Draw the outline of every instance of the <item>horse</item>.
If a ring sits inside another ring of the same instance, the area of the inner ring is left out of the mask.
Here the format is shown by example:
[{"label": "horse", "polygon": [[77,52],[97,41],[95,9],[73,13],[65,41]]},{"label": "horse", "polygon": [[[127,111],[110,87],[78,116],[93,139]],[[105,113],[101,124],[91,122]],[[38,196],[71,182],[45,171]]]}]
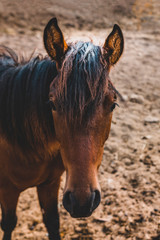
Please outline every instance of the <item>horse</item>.
[{"label": "horse", "polygon": [[11,236],[17,222],[16,209],[18,199],[21,192],[30,187],[36,186],[44,223],[50,240],[60,240],[59,225],[59,217],[57,205],[60,182],[62,173],[66,170],[66,180],[63,195],[63,204],[65,209],[70,213],[71,217],[78,218],[90,216],[94,210],[98,207],[101,199],[101,192],[97,177],[98,169],[101,163],[105,141],[107,140],[110,130],[113,111],[116,106],[117,91],[110,79],[109,74],[111,68],[119,59],[122,54],[123,50],[124,41],[122,32],[119,26],[115,24],[112,31],[106,39],[103,46],[104,47],[96,46],[91,42],[86,42],[66,43],[63,34],[58,25],[56,18],[52,18],[45,27],[44,32],[44,46],[48,54],[45,58],[39,55],[28,60],[23,59],[19,60],[19,58],[14,51],[6,47],[1,47],[0,56],[0,201],[2,212],[2,216],[1,227],[3,231],[3,240],[11,240]]}]

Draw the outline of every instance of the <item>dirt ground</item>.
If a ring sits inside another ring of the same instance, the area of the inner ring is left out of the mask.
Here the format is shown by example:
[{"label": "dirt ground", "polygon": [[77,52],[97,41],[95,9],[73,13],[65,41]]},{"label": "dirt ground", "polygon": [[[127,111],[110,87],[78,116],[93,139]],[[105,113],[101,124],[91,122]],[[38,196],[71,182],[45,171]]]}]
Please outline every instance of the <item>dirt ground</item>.
[{"label": "dirt ground", "polygon": [[[62,180],[62,185],[59,198],[59,207],[61,227],[61,238],[67,240],[125,240],[160,240],[160,234],[160,114],[160,4],[159,0],[123,1],[100,0],[88,1],[56,0],[40,1],[31,0],[27,1],[18,1],[0,0],[0,43],[12,48],[18,52],[29,56],[34,49],[36,53],[45,54],[42,39],[44,25],[53,16],[57,16],[67,41],[88,40],[92,39],[95,44],[103,45],[105,39],[110,32],[113,25],[116,21],[120,25],[124,33],[125,45],[124,53],[118,64],[112,69],[111,76],[112,81],[125,100],[125,103],[119,101],[120,108],[115,108],[110,136],[105,145],[103,158],[99,173],[99,178],[102,191],[102,200],[100,205],[95,211],[92,216],[86,219],[72,219],[62,206],[62,191],[64,184],[64,176]],[[17,209],[18,221],[17,226],[13,234],[13,240],[27,239],[32,240],[47,240],[47,233],[43,224],[35,187],[21,194]],[[2,231],[0,231],[0,240],[2,237]]]}]

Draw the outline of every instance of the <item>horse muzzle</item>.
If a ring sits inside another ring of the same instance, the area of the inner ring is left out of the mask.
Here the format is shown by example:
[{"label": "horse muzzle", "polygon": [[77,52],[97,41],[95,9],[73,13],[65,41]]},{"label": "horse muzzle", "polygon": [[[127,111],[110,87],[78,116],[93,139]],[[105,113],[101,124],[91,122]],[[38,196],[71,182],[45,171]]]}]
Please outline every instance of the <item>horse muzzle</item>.
[{"label": "horse muzzle", "polygon": [[63,201],[64,208],[70,213],[71,217],[78,218],[85,217],[89,217],[92,213],[98,206],[100,202],[101,198],[101,195],[99,190],[94,190],[96,191],[92,191],[87,197],[86,200],[83,204],[83,205],[81,204],[78,198],[74,192],[68,191],[64,194]]}]

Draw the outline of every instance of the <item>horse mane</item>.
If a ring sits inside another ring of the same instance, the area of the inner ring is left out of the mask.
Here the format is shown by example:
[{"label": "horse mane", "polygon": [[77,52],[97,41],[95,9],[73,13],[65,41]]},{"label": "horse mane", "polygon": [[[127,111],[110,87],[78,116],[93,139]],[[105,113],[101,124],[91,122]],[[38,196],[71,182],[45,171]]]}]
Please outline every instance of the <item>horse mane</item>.
[{"label": "horse mane", "polygon": [[87,123],[95,111],[97,107],[102,101],[106,93],[106,89],[108,82],[108,77],[107,79],[108,71],[105,69],[108,67],[105,61],[100,46],[95,46],[90,42],[79,42],[74,45],[69,45],[69,49],[62,64],[61,70],[59,72],[57,76],[53,81],[51,85],[50,92],[50,98],[54,103],[57,110],[61,113],[65,114],[66,118],[70,123],[75,124],[76,122],[84,124]]},{"label": "horse mane", "polygon": [[0,52],[0,130],[1,134],[11,142],[16,144],[17,143],[26,150],[27,146],[34,149],[36,145],[43,147],[44,145],[49,139],[54,130],[52,116],[51,112],[50,107],[47,103],[49,99],[49,90],[50,84],[57,74],[56,64],[47,58],[42,58],[42,56],[37,56],[31,59],[27,60],[21,56],[21,61],[14,51],[10,49],[5,47],[1,47]]}]

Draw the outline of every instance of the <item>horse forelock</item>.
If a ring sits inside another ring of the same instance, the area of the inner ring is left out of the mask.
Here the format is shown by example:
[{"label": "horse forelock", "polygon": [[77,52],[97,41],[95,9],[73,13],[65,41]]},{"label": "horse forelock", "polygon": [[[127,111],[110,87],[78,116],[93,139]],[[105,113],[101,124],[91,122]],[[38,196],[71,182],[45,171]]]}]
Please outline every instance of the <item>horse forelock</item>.
[{"label": "horse forelock", "polygon": [[100,47],[94,45],[90,42],[79,42],[74,45],[71,44],[60,69],[59,73],[52,83],[50,89],[50,95],[52,100],[53,100],[57,110],[61,113],[64,114],[68,121],[73,123],[77,122],[88,122],[91,117],[95,111],[97,107],[102,101],[106,92],[106,88],[108,81],[107,75],[108,75],[107,67],[107,63],[105,61]]}]

